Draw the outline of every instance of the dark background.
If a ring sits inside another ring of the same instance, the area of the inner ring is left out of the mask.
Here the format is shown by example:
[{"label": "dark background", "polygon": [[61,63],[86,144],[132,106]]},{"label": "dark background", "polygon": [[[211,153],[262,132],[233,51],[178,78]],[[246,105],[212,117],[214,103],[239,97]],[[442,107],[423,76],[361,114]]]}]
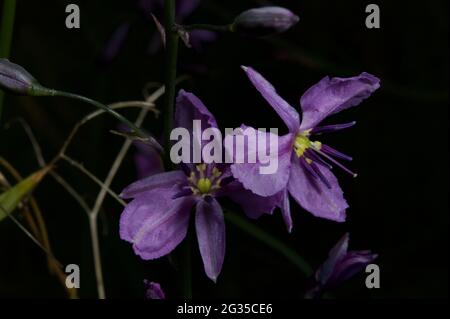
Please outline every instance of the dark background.
[{"label": "dark background", "polygon": [[[381,30],[367,29],[365,8],[371,1],[272,1],[289,8],[300,16],[300,23],[287,33],[266,39],[249,39],[226,34],[200,52],[181,48],[178,73],[191,76],[181,86],[199,96],[215,115],[221,127],[237,127],[242,123],[259,127],[285,127],[273,111],[250,84],[238,66],[247,65],[255,67],[275,85],[283,97],[297,107],[302,93],[324,76],[351,76],[367,71],[381,78],[381,88],[359,106],[333,117],[327,123],[339,123],[357,120],[358,124],[353,129],[326,136],[323,140],[356,158],[351,165],[360,175],[356,180],[340,171],[336,172],[350,206],[347,223],[341,224],[315,218],[292,202],[294,223],[293,234],[287,234],[279,212],[259,219],[257,224],[287,243],[315,267],[325,259],[329,249],[348,230],[351,234],[351,249],[371,249],[381,255],[377,261],[381,271],[381,288],[376,290],[365,289],[363,274],[333,292],[336,298],[423,298],[448,296],[448,1],[375,1],[381,7]],[[147,82],[162,82],[164,53],[147,54],[148,43],[155,31],[154,24],[136,9],[135,1],[69,1],[81,7],[81,30],[68,30],[64,26],[66,1],[19,1],[12,50],[11,60],[24,66],[46,86],[80,93],[106,103],[142,99],[142,89]],[[227,225],[227,256],[217,285],[210,282],[204,274],[200,256],[195,248],[193,259],[194,297],[299,298],[306,278],[283,257],[233,226]],[[165,258],[145,263],[133,254],[131,246],[118,238],[118,219],[122,209],[108,197],[100,215],[101,244],[107,297],[144,297],[142,280],[146,278],[160,282],[170,298],[178,295],[177,273]],[[96,297],[87,219],[85,214],[66,192],[48,177],[35,193],[44,213],[55,254],[64,264],[75,263],[81,266],[81,297]],[[0,223],[0,297],[66,297],[56,279],[48,274],[44,255],[9,219]],[[57,98],[34,98],[7,96],[1,126],[18,116],[24,118],[33,129],[48,159],[54,156],[74,124],[91,109],[80,103]],[[105,176],[123,139],[107,132],[118,124],[110,117],[102,117],[82,130],[69,153],[101,178]],[[25,176],[38,168],[29,141],[18,126],[0,132],[0,155],[9,161]],[[228,23],[238,13],[248,8],[270,3],[263,1],[229,1],[205,0],[186,22]],[[130,24],[130,32],[118,56],[109,64],[101,63],[98,58],[115,28],[127,20]],[[91,204],[98,191],[97,187],[67,165],[61,164],[57,168]],[[118,192],[136,177],[130,155],[112,186]],[[156,134],[161,132],[161,121],[150,119],[145,127]],[[125,115],[135,118],[135,111],[126,111]]]}]

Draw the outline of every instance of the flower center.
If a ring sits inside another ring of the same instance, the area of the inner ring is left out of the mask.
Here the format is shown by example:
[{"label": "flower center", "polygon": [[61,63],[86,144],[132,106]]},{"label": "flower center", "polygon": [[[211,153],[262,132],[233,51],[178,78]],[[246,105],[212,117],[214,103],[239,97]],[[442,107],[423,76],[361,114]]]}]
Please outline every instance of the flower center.
[{"label": "flower center", "polygon": [[[314,141],[314,142],[309,139],[311,130],[309,130],[298,133],[294,141],[294,143],[293,147],[296,154],[299,158],[303,156],[308,149],[311,148],[314,150],[320,150],[322,144],[318,141]],[[307,160],[311,160],[309,159],[307,158]]]},{"label": "flower center", "polygon": [[209,167],[205,164],[200,164],[196,166],[196,171],[192,171],[188,180],[190,184],[190,188],[193,194],[203,196],[212,194],[215,191],[220,188],[221,178],[222,173],[215,167],[213,168]]},{"label": "flower center", "polygon": [[212,184],[210,180],[211,179],[204,178],[200,178],[197,182],[197,189],[198,189],[200,193],[204,194],[209,192],[211,188]]},{"label": "flower center", "polygon": [[334,157],[348,161],[353,159],[349,156],[344,154],[318,141],[311,141],[310,136],[313,134],[319,134],[324,131],[330,131],[345,128],[355,124],[350,122],[349,124],[337,125],[324,127],[320,127],[300,132],[296,136],[293,144],[293,148],[301,164],[312,177],[324,183],[328,188],[332,188],[330,183],[319,166],[321,166],[327,169],[332,169],[332,164],[337,166],[353,176],[356,177],[357,175],[348,169],[334,158]]}]

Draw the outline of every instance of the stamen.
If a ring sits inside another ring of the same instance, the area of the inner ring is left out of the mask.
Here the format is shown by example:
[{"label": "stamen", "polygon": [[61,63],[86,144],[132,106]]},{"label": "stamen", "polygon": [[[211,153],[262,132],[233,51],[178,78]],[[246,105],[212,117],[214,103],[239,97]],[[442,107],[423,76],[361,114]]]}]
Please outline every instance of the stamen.
[{"label": "stamen", "polygon": [[357,174],[353,172],[340,163],[330,156],[318,149],[315,150],[315,151],[327,159],[340,168],[354,177],[357,177]]},{"label": "stamen", "polygon": [[324,143],[320,149],[320,150],[332,156],[348,161],[352,161],[353,159],[352,157],[345,154],[327,145],[324,145]]},{"label": "stamen", "polygon": [[329,169],[332,169],[332,166],[316,154],[315,155],[314,151],[308,150],[305,151],[305,156],[315,162],[316,162],[321,165]]},{"label": "stamen", "polygon": [[310,164],[311,167],[319,177],[321,181],[325,184],[328,189],[330,189],[332,188],[329,182],[326,178],[322,173],[317,165],[314,162]]},{"label": "stamen", "polygon": [[353,126],[356,124],[356,121],[353,121],[353,122],[341,124],[332,125],[322,126],[316,127],[312,129],[311,133],[317,135],[325,133],[333,132],[341,130],[352,127]]},{"label": "stamen", "polygon": [[302,165],[313,178],[320,180],[320,176],[318,176],[316,172],[312,169],[311,165],[308,163],[304,157],[300,157],[299,160]]},{"label": "stamen", "polygon": [[198,164],[200,165],[196,165],[198,166],[196,167],[199,173],[200,179],[206,178],[205,177],[206,164]]}]

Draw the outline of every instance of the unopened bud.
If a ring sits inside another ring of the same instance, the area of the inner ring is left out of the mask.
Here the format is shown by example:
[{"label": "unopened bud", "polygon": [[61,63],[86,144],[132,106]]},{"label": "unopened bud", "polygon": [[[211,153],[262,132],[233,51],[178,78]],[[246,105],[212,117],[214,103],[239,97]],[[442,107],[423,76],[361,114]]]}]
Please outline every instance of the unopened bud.
[{"label": "unopened bud", "polygon": [[21,95],[30,95],[39,96],[54,95],[54,90],[48,89],[39,84],[39,82],[27,71],[19,65],[13,63],[6,59],[0,59],[0,89],[4,89],[10,92]]},{"label": "unopened bud", "polygon": [[286,8],[272,6],[270,7],[266,7],[251,9],[243,12],[237,16],[231,26],[231,31],[245,35],[256,36],[266,36],[272,34],[285,32],[299,21],[299,17]]}]

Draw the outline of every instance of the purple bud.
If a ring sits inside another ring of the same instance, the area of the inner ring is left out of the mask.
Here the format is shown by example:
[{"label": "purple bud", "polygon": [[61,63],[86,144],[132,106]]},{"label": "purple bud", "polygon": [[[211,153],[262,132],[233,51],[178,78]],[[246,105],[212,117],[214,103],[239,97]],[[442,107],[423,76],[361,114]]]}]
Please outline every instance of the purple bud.
[{"label": "purple bud", "polygon": [[40,85],[36,79],[27,71],[19,65],[13,63],[6,59],[0,59],[0,89],[4,89],[8,91],[16,94],[25,95],[33,95],[37,96],[54,95],[54,91],[46,88]]},{"label": "purple bud", "polygon": [[231,31],[245,35],[256,36],[266,36],[272,34],[285,32],[299,21],[299,17],[287,9],[281,7],[272,6],[266,7],[251,9],[243,12],[237,16],[231,26]]},{"label": "purple bud", "polygon": [[144,280],[144,284],[146,288],[146,298],[149,299],[166,299],[165,296],[164,292],[161,287],[160,284],[146,280]]}]

